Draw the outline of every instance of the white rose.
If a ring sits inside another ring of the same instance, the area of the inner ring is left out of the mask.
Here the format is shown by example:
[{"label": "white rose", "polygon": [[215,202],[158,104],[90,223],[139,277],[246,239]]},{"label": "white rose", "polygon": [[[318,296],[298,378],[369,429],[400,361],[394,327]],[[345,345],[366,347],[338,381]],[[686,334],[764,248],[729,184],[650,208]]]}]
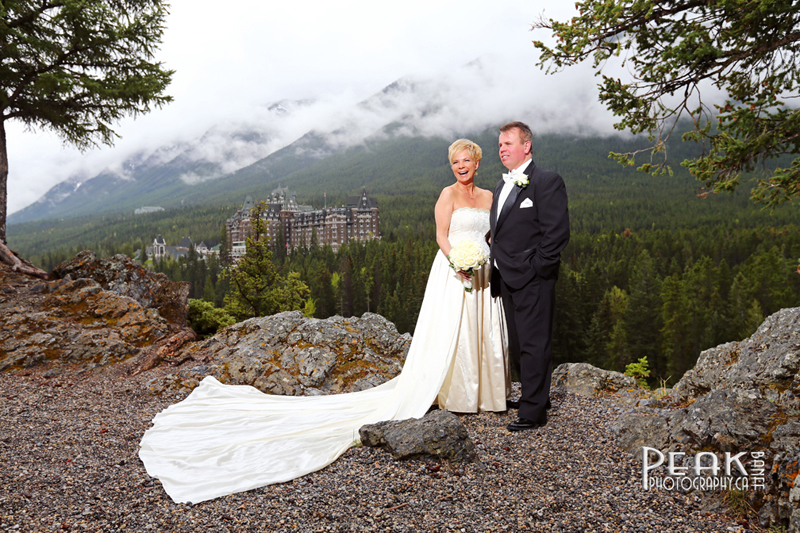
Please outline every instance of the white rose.
[{"label": "white rose", "polygon": [[467,271],[478,267],[486,262],[487,258],[484,251],[476,242],[465,240],[459,243],[451,249],[450,259],[453,264],[458,270]]}]

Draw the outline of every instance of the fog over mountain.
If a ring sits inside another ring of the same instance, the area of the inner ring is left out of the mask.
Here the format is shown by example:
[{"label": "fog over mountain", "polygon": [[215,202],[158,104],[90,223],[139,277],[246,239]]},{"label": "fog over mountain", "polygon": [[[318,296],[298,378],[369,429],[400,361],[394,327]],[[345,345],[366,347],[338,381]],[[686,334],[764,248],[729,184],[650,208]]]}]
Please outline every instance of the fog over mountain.
[{"label": "fog over mountain", "polygon": [[[27,208],[12,214],[8,223],[82,214],[95,202],[103,211],[128,209],[141,192],[147,191],[140,201],[155,205],[170,204],[170,197],[180,196],[179,190],[211,180],[226,179],[234,172],[264,159],[282,149],[293,147],[295,155],[314,161],[363,142],[367,138],[374,140],[398,136],[435,137],[449,140],[515,119],[525,120],[539,133],[612,134],[612,117],[597,103],[594,86],[585,82],[588,71],[577,68],[555,78],[532,68],[516,72],[501,59],[487,57],[433,76],[409,76],[398,80],[366,99],[351,101],[351,94],[330,95],[316,100],[282,100],[250,108],[246,115],[228,118],[189,137],[187,130],[169,140],[157,131],[137,143],[128,142],[111,152],[114,158],[87,159],[75,162],[84,167],[70,173],[70,164],[62,165],[63,180]],[[315,142],[307,142],[310,134]]]},{"label": "fog over mountain", "polygon": [[[100,175],[120,181],[122,188],[148,167],[155,174],[165,164],[163,177],[200,185],[279,152],[311,132],[325,138],[326,150],[351,146],[372,135],[392,134],[436,135],[446,139],[510,119],[526,120],[539,132],[613,132],[609,114],[597,101],[597,79],[587,64],[548,77],[536,66],[538,54],[531,40],[554,44],[548,30],[531,31],[531,23],[542,17],[565,21],[577,13],[574,3],[542,0],[505,0],[499,3],[469,0],[457,3],[407,0],[399,10],[395,4],[361,0],[332,3],[319,0],[303,0],[302,4],[237,0],[224,9],[211,0],[171,0],[162,44],[156,58],[176,73],[167,91],[175,101],[140,117],[122,119],[115,129],[120,136],[113,147],[100,146],[82,153],[46,129],[27,130],[21,122],[6,123],[9,161],[8,212],[13,214],[41,199],[41,206],[87,187],[87,182]],[[632,74],[616,60],[610,61],[604,73],[625,80]],[[304,143],[303,150],[319,150],[319,145]],[[703,98],[713,94],[714,88],[705,88]]]}]

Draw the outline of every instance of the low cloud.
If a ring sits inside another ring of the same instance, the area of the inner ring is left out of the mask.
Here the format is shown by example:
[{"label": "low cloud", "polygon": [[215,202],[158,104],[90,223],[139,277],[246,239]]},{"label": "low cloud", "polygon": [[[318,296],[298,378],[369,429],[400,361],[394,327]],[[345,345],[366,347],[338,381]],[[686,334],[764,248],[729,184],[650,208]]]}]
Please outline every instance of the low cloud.
[{"label": "low cloud", "polygon": [[[575,13],[572,4],[530,0],[510,0],[501,6],[473,0],[453,4],[411,0],[398,10],[396,5],[364,0],[346,0],[335,4],[314,0],[285,5],[249,0],[237,0],[235,9],[221,10],[213,0],[173,0],[160,58],[177,73],[168,91],[176,101],[139,118],[122,120],[117,130],[121,137],[114,146],[79,152],[46,131],[26,132],[21,124],[6,123],[10,164],[8,190],[10,214],[34,202],[59,182],[81,183],[105,171],[130,180],[133,165],[167,164],[177,157],[198,164],[181,178],[188,184],[216,178],[259,160],[311,133],[324,136],[330,149],[344,148],[384,134],[386,124],[396,124],[393,133],[453,138],[512,120],[524,120],[538,133],[615,134],[612,115],[597,101],[597,79],[589,65],[580,65],[548,77],[536,66],[537,54],[531,39],[549,40],[547,32],[530,33],[530,24],[544,11],[545,16],[564,21]],[[628,74],[620,67],[620,77]]]},{"label": "low cloud", "polygon": [[[196,163],[198,167],[180,177],[189,184],[217,178],[251,164],[291,144],[309,132],[324,136],[330,149],[341,149],[361,143],[367,138],[382,137],[385,126],[395,123],[392,135],[413,135],[452,138],[515,119],[526,121],[539,133],[612,133],[610,114],[598,104],[590,73],[578,67],[557,77],[549,76],[532,67],[518,71],[501,59],[488,56],[438,75],[403,77],[367,98],[349,91],[322,95],[316,99],[280,101],[239,107],[234,115],[229,115],[214,123],[209,120],[176,120],[172,109],[165,109],[123,125],[126,134],[113,149],[98,150],[82,154],[71,148],[58,147],[60,157],[41,158],[36,168],[25,169],[25,174],[35,173],[48,179],[37,180],[43,187],[27,187],[24,194],[18,190],[11,191],[10,213],[35,201],[55,183],[66,180],[82,182],[103,172],[111,173],[122,179],[131,179],[133,169],[168,164],[172,161]],[[52,156],[57,139],[47,139]],[[12,143],[9,153],[15,157],[26,156],[16,151]]]}]

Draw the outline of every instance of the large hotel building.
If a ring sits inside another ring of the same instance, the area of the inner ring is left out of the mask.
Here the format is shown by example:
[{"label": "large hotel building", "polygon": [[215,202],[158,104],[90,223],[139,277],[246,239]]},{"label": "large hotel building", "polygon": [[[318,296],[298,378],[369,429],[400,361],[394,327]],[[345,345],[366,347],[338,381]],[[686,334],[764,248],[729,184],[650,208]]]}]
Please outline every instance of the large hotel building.
[{"label": "large hotel building", "polygon": [[[314,232],[320,246],[329,244],[336,253],[342,244],[354,240],[365,242],[374,239],[380,240],[380,225],[377,200],[368,196],[365,190],[360,196],[349,197],[345,206],[318,209],[297,203],[296,194],[286,188],[278,188],[272,192],[266,203],[267,207],[262,213],[266,233],[273,245],[281,229],[287,253],[298,247],[310,245]],[[252,227],[251,213],[257,203],[248,194],[242,206],[226,223],[232,258],[236,261],[245,254],[245,239],[251,235]]]}]

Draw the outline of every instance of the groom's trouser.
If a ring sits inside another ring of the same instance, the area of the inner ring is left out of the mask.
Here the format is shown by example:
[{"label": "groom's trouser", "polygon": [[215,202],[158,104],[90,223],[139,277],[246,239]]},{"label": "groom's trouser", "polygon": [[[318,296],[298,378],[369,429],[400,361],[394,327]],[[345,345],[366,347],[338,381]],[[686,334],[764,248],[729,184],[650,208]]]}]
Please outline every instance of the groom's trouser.
[{"label": "groom's trouser", "polygon": [[552,368],[552,336],[556,279],[545,280],[536,276],[521,289],[512,289],[501,280],[501,294],[506,318],[509,337],[509,354],[512,366],[517,368],[522,390],[520,399],[519,416],[536,422],[544,418],[549,396]]}]

